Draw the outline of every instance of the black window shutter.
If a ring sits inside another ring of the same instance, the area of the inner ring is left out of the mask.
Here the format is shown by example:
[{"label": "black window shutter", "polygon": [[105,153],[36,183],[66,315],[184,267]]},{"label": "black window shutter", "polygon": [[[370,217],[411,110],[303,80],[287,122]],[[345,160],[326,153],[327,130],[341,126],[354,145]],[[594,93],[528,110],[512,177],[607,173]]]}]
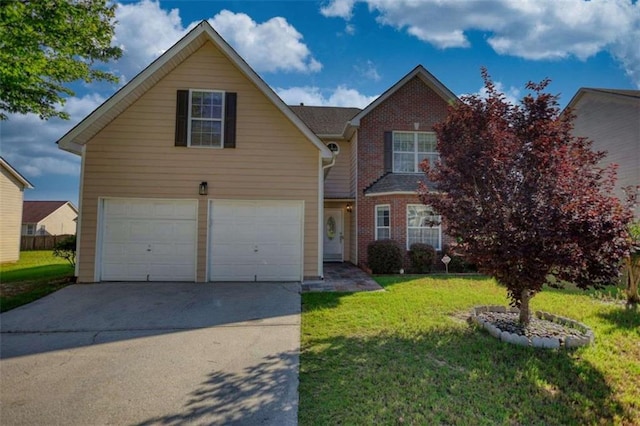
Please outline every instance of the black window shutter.
[{"label": "black window shutter", "polygon": [[227,92],[225,95],[225,112],[224,135],[224,148],[235,148],[236,144],[236,121],[237,99],[237,93]]},{"label": "black window shutter", "polygon": [[393,172],[393,145],[392,132],[387,130],[384,134],[384,169],[385,173]]},{"label": "black window shutter", "polygon": [[177,93],[176,118],[175,141],[175,146],[187,146],[188,116],[189,92],[188,90],[178,90]]}]

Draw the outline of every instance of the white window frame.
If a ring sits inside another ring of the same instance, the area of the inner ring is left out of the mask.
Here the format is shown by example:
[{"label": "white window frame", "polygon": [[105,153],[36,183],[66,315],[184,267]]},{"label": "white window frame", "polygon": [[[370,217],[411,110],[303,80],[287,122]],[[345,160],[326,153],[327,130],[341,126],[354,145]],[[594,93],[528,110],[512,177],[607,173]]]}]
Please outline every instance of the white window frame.
[{"label": "white window frame", "polygon": [[[379,240],[379,229],[388,229],[388,239],[391,239],[391,208],[390,204],[383,204],[379,205],[375,205],[374,215],[375,233],[375,240]],[[378,210],[386,209],[389,214],[389,226],[378,226]]]},{"label": "white window frame", "polygon": [[[406,209],[406,247],[408,251],[410,247],[409,236],[409,229],[438,229],[438,242],[437,246],[433,246],[435,250],[440,251],[442,248],[442,229],[441,222],[442,218],[441,215],[437,215],[430,206],[427,206],[423,204],[407,204]],[[435,226],[409,227],[409,211],[411,207],[416,208],[423,208],[431,210],[432,213],[435,213],[432,215],[440,217],[439,224]]]},{"label": "white window frame", "polygon": [[[422,152],[418,151],[418,134],[424,134],[435,135],[435,132],[427,132],[405,131],[392,131],[392,167],[393,173],[410,173],[417,174],[422,173],[419,166],[421,161],[418,161],[419,154],[435,155],[438,159],[440,154],[436,151]],[[414,165],[414,171],[412,172],[404,171],[400,170],[396,170],[395,166],[396,164],[396,154],[409,154],[409,152],[400,151],[396,152],[395,147],[395,138],[397,134],[413,134],[413,143],[414,147],[413,151]]]},{"label": "white window frame", "polygon": [[[194,148],[220,149],[224,148],[225,100],[225,92],[220,90],[198,89],[189,89],[188,109],[187,132],[187,146]],[[192,100],[194,92],[207,93],[219,93],[222,95],[221,110],[221,114],[219,119],[203,118],[192,118]],[[220,122],[220,146],[208,145],[192,145],[191,141],[192,135],[192,123],[194,120],[216,122]]]},{"label": "white window frame", "polygon": [[29,223],[25,224],[25,233],[24,235],[32,236],[36,234],[36,224],[32,223]]}]

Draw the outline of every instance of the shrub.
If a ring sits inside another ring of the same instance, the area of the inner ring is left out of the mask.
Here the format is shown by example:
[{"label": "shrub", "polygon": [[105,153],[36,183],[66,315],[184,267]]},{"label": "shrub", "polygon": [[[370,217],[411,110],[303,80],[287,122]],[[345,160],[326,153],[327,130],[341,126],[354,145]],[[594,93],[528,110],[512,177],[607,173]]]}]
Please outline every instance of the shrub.
[{"label": "shrub", "polygon": [[398,273],[403,264],[403,248],[396,240],[378,240],[370,243],[367,248],[368,264],[369,267],[374,274],[385,274]]},{"label": "shrub", "polygon": [[442,253],[448,255],[451,259],[448,266],[448,271],[454,273],[462,273],[477,272],[477,268],[476,265],[466,260],[464,256],[460,254],[457,250],[457,244],[450,245],[445,245]]},{"label": "shrub", "polygon": [[412,272],[419,273],[426,273],[431,272],[436,254],[435,249],[430,245],[422,243],[415,243],[410,246],[409,253],[409,258],[411,262]]},{"label": "shrub", "polygon": [[74,235],[66,238],[55,245],[53,253],[54,256],[63,258],[67,260],[70,264],[70,265],[75,267],[76,255],[76,236]]}]

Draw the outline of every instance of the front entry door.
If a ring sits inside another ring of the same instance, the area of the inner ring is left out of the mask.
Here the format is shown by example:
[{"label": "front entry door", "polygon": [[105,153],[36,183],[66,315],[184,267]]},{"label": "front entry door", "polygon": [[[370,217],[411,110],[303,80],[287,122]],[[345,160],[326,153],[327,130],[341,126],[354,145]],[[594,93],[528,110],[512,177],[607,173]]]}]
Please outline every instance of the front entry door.
[{"label": "front entry door", "polygon": [[342,262],[343,260],[344,233],[343,226],[343,213],[341,209],[324,209],[324,225],[323,229],[324,239],[324,251],[323,255],[324,261]]}]

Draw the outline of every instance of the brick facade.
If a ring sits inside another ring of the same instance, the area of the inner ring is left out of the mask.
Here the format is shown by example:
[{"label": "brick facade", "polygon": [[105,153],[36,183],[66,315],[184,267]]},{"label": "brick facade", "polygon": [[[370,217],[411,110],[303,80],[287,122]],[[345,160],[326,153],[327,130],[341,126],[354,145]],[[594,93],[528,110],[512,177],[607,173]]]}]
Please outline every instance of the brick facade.
[{"label": "brick facade", "polygon": [[407,204],[421,204],[416,195],[406,194],[371,196],[365,196],[365,190],[384,175],[384,131],[416,131],[416,123],[418,123],[417,131],[433,131],[433,125],[443,120],[447,113],[447,101],[418,76],[415,76],[364,116],[361,120],[358,131],[357,156],[357,182],[356,189],[357,211],[357,264],[362,267],[367,265],[367,245],[375,239],[375,205],[390,204],[391,222],[391,238],[406,246],[406,236]]}]

